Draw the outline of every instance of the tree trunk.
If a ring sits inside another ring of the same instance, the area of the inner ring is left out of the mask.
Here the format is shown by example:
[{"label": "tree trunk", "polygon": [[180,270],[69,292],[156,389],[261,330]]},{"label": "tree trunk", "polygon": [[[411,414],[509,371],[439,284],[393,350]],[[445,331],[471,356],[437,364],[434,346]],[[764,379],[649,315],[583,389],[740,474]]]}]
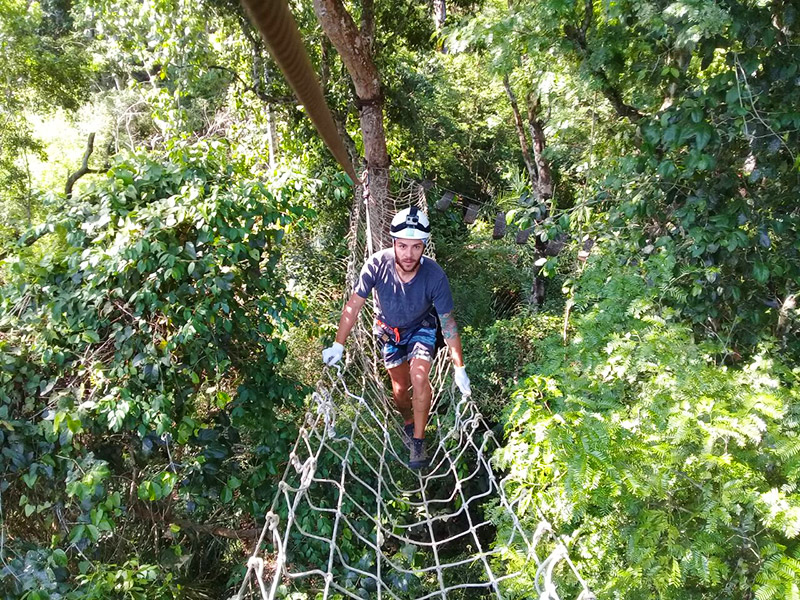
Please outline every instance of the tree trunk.
[{"label": "tree trunk", "polygon": [[371,0],[365,0],[362,5],[362,21],[360,31],[340,0],[314,0],[314,9],[323,30],[340,55],[354,85],[363,139],[364,152],[370,190],[369,209],[373,243],[376,250],[383,244],[383,232],[388,230],[388,222],[391,217],[387,211],[389,159],[383,122],[383,100],[380,77],[372,56],[372,41],[374,37],[374,12]]},{"label": "tree trunk", "polygon": [[[270,168],[275,169],[277,165],[278,140],[273,103],[267,102],[265,106],[268,140],[269,160]],[[261,76],[259,79],[259,85],[264,95],[267,95],[268,84],[271,82],[272,75],[268,66],[264,60],[260,61],[261,69]],[[259,51],[259,59],[262,55]]]},{"label": "tree trunk", "polygon": [[504,75],[503,82],[513,113],[515,125],[519,140],[523,157],[529,177],[531,183],[532,189],[536,189],[538,179],[534,164],[531,158],[522,118],[519,110],[517,101],[510,84],[508,75]]},{"label": "tree trunk", "polygon": [[533,144],[533,149],[538,178],[536,184],[536,189],[538,197],[545,200],[552,198],[553,192],[553,185],[551,168],[549,162],[543,155],[546,141],[543,125],[541,118],[541,104],[539,96],[531,90],[527,95],[527,114],[529,127]]},{"label": "tree trunk", "polygon": [[277,151],[277,134],[273,112],[271,104],[266,104],[266,114],[268,133],[268,140],[269,162],[271,169],[275,169],[277,165],[276,153]]},{"label": "tree trunk", "polygon": [[[433,0],[433,18],[436,32],[441,36],[442,31],[445,23],[447,14],[446,7],[446,0]],[[447,53],[447,49],[443,40],[441,40],[440,52]]]}]

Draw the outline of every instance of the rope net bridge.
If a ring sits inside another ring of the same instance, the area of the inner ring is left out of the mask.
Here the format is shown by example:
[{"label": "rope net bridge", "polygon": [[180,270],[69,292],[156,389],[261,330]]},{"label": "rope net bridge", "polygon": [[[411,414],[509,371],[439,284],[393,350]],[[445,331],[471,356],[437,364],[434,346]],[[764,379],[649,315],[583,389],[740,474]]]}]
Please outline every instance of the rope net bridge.
[{"label": "rope net bridge", "polygon": [[[518,514],[523,495],[513,493],[513,482],[496,476],[490,460],[498,443],[470,397],[456,397],[445,350],[438,354],[431,369],[432,407],[426,435],[430,467],[419,472],[407,468],[408,452],[401,439],[402,421],[393,404],[388,383],[371,330],[371,311],[364,309],[348,343],[349,349],[344,366],[326,368],[313,394],[298,437],[237,595],[236,600],[286,598],[299,599],[356,598],[398,599],[523,598],[587,600],[594,597],[569,556],[566,547],[541,515],[532,531],[525,530]],[[351,290],[364,260],[379,243],[388,246],[388,236],[373,235],[375,223],[387,223],[396,210],[415,204],[428,211],[423,187],[407,180],[399,194],[383,205],[383,215],[369,197],[368,185],[358,186],[350,230],[350,254],[346,280]],[[425,251],[432,256],[432,243]]]}]

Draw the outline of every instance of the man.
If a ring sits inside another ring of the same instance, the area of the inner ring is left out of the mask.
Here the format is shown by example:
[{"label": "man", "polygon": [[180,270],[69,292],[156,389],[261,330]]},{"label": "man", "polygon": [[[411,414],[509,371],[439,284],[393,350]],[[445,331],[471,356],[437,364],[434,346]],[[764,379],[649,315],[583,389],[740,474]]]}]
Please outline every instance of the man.
[{"label": "man", "polygon": [[442,333],[455,368],[455,381],[463,395],[469,395],[471,391],[463,360],[461,340],[452,314],[453,302],[448,280],[442,268],[433,260],[422,255],[431,233],[428,217],[414,206],[397,213],[391,223],[390,234],[393,239],[393,247],[375,253],[365,262],[354,291],[344,308],[333,345],[323,351],[323,362],[331,366],[341,359],[345,342],[370,292],[374,291],[376,311],[374,329],[382,348],[382,356],[392,382],[393,398],[404,420],[404,434],[410,450],[409,468],[424,468],[428,462],[424,446],[424,438],[432,397],[429,375],[436,345],[436,317],[438,313]]}]

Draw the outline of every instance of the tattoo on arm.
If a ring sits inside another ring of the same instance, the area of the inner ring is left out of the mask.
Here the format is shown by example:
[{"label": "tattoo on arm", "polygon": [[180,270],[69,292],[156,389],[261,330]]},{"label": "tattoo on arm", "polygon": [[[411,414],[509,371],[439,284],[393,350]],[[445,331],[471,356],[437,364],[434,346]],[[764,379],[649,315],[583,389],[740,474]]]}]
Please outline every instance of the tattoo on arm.
[{"label": "tattoo on arm", "polygon": [[442,334],[446,342],[447,341],[451,340],[458,335],[458,331],[455,320],[452,315],[452,313],[447,313],[440,316],[440,321],[442,330]]}]

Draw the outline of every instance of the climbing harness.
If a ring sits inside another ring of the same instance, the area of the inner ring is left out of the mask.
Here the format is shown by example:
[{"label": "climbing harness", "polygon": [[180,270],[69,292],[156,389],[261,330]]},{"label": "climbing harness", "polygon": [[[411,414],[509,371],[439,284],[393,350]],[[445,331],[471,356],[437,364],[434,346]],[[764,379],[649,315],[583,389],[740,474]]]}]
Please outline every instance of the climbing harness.
[{"label": "climbing harness", "polygon": [[394,343],[400,343],[401,337],[400,330],[396,327],[392,327],[387,324],[376,317],[375,318],[375,323],[382,331],[381,339],[385,342],[390,340],[390,339],[394,341]]}]

